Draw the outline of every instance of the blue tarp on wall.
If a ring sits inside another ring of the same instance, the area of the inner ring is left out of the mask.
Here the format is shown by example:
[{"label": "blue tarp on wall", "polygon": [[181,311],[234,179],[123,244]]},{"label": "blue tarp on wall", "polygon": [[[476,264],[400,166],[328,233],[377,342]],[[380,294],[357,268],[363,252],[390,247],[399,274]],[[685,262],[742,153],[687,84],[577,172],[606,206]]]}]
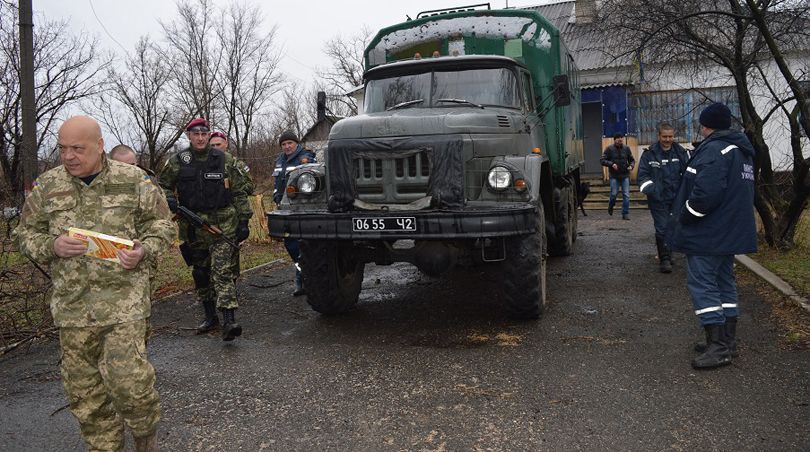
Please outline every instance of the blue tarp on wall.
[{"label": "blue tarp on wall", "polygon": [[582,103],[599,102],[602,106],[602,131],[603,137],[610,137],[617,132],[627,134],[628,131],[635,132],[635,124],[634,117],[629,110],[628,97],[628,91],[627,87],[616,86],[612,87],[588,89],[583,89],[581,94]]}]

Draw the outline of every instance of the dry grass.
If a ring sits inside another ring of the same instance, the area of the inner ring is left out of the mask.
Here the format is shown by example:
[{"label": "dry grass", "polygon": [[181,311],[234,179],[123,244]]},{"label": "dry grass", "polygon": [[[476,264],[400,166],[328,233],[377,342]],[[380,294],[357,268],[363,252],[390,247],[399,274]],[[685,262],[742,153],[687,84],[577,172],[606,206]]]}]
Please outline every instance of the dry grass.
[{"label": "dry grass", "polygon": [[782,338],[785,347],[797,349],[810,349],[810,313],[790,301],[778,291],[764,281],[748,271],[737,271],[738,283],[754,288],[759,295],[771,306],[771,319],[776,323],[781,326],[784,332]]},{"label": "dry grass", "polygon": [[[186,266],[180,254],[178,246],[175,244],[171,249],[163,254],[159,260],[156,284],[157,289],[152,293],[154,299],[180,291],[191,290],[194,286],[190,267]],[[242,244],[240,252],[240,269],[245,270],[277,259],[289,257],[282,243],[268,240],[264,243],[258,243],[251,241],[247,241]]]},{"label": "dry grass", "polygon": [[780,251],[772,249],[764,244],[760,244],[760,251],[750,256],[769,270],[781,277],[805,297],[810,297],[810,210],[806,210],[797,226],[795,237],[796,248],[788,251]]}]

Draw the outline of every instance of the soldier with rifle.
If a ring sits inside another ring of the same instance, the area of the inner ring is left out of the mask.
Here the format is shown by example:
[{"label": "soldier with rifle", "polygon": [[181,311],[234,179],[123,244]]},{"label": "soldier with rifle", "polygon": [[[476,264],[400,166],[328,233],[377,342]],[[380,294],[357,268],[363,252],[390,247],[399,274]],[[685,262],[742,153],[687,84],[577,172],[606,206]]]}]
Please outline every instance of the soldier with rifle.
[{"label": "soldier with rifle", "polygon": [[247,165],[228,153],[209,147],[210,127],[206,119],[198,118],[190,121],[185,130],[191,146],[169,158],[160,175],[159,184],[164,190],[170,209],[178,215],[180,222],[179,234],[182,242],[180,249],[186,264],[193,267],[192,273],[198,298],[204,309],[205,317],[197,329],[198,335],[217,329],[220,324],[217,310],[222,312],[222,339],[229,342],[242,334],[242,327],[235,321],[235,311],[238,306],[235,283],[239,273],[239,244],[249,237],[248,221],[253,214],[248,199],[254,188]]}]

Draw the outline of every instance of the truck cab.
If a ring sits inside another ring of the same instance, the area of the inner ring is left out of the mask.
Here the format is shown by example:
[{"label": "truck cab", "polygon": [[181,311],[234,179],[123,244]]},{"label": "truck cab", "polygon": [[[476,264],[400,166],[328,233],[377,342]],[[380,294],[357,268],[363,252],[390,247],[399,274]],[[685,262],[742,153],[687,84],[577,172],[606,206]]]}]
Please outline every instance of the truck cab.
[{"label": "truck cab", "polygon": [[[267,215],[271,237],[301,239],[301,264],[308,301],[316,311],[330,315],[347,311],[358,301],[365,263],[381,265],[407,261],[426,274],[438,277],[457,266],[482,266],[499,273],[507,311],[517,318],[539,318],[546,304],[546,259],[549,249],[560,250],[560,240],[565,241],[562,254],[570,253],[575,233],[574,181],[565,146],[554,145],[568,134],[555,123],[569,115],[562,109],[571,103],[572,82],[568,74],[551,74],[547,80],[538,81],[535,74],[548,74],[549,62],[543,62],[543,71],[534,66],[530,50],[521,58],[499,54],[460,54],[459,49],[472,49],[477,40],[464,46],[450,43],[461,36],[450,29],[440,52],[419,41],[380,60],[380,44],[386,36],[420,26],[419,20],[381,31],[368,48],[365,87],[364,113],[335,123],[330,134],[324,163],[301,166],[291,173],[281,209]],[[466,24],[486,22],[491,12],[502,19],[552,27],[535,13],[509,11],[457,12],[434,20],[463,19]],[[400,57],[414,48],[431,52],[427,58],[416,50],[408,59]],[[504,53],[507,44],[502,43],[497,53]],[[507,35],[495,39],[512,43]]]}]

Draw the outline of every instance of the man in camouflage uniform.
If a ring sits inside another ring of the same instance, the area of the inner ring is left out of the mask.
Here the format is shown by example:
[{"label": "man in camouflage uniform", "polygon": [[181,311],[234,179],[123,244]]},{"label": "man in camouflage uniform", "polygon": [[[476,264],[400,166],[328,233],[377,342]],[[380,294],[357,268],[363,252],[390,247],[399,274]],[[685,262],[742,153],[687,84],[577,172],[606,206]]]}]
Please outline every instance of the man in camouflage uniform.
[{"label": "man in camouflage uniform", "polygon": [[[229,238],[241,242],[249,237],[248,222],[253,213],[247,197],[253,192],[253,183],[249,175],[249,168],[231,154],[209,147],[210,128],[206,119],[196,118],[187,125],[186,132],[191,146],[168,159],[159,179],[159,184],[164,189],[170,209],[176,210],[178,205],[186,207],[220,230]],[[198,335],[213,330],[219,326],[217,308],[223,313],[222,338],[227,342],[241,335],[242,328],[235,320],[235,311],[238,307],[235,284],[239,271],[239,251],[224,240],[181,219],[180,224],[181,251],[187,264],[193,267],[192,273],[198,298],[204,309],[206,319],[197,327]]]},{"label": "man in camouflage uniform", "polygon": [[[109,151],[109,159],[136,166],[144,171],[149,177],[151,182],[156,183],[154,172],[137,164],[137,156],[134,150],[130,147],[124,144],[118,144]],[[149,270],[150,268],[150,296],[157,287],[156,280],[158,269],[158,260],[156,256],[153,256],[147,259]]]},{"label": "man in camouflage uniform", "polygon": [[[159,397],[155,389],[155,370],[146,358],[146,341],[149,329],[150,306],[147,259],[165,250],[175,238],[177,232],[164,197],[143,171],[134,166],[108,160],[103,152],[104,143],[98,123],[85,115],[66,120],[58,132],[58,147],[63,165],[48,171],[39,177],[25,203],[19,226],[14,230],[21,252],[36,262],[50,265],[53,287],[49,295],[52,315],[60,334],[61,371],[71,410],[79,422],[83,437],[89,450],[124,451],[124,425],[132,430],[137,451],[156,450],[156,425],[160,418]],[[133,240],[134,249],[117,251],[120,263],[84,256],[88,243],[68,236],[66,232],[71,226]]]}]

